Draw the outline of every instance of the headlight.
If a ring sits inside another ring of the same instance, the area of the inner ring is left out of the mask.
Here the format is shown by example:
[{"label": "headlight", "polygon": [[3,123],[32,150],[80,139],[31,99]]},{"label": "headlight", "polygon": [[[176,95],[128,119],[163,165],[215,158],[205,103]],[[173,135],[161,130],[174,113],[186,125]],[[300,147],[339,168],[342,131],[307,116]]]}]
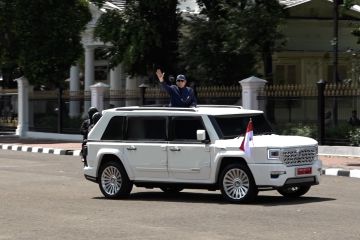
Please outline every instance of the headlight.
[{"label": "headlight", "polygon": [[268,149],[268,159],[271,160],[279,160],[280,158],[280,149]]}]

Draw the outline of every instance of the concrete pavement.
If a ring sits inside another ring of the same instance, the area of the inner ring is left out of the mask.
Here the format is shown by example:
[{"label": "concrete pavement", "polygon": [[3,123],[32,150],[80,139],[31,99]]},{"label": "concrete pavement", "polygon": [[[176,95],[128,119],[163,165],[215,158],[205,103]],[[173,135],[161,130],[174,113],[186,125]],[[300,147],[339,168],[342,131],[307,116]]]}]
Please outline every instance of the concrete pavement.
[{"label": "concrete pavement", "polygon": [[[79,156],[80,161],[80,157],[81,141],[77,140],[63,140],[45,139],[23,138],[14,135],[2,134],[0,132],[0,149],[9,150],[30,152],[54,154]],[[338,146],[319,146],[319,156],[323,163],[323,174],[327,175],[342,176],[360,178],[360,147]],[[77,137],[74,139],[78,139],[78,135]]]}]

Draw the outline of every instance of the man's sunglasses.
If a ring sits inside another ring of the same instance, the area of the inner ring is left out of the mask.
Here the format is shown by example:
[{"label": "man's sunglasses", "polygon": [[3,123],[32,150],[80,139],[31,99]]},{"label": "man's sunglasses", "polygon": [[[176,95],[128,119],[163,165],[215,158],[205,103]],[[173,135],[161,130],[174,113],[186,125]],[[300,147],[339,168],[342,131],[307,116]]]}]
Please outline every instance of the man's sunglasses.
[{"label": "man's sunglasses", "polygon": [[184,82],[186,80],[176,80],[176,82]]}]

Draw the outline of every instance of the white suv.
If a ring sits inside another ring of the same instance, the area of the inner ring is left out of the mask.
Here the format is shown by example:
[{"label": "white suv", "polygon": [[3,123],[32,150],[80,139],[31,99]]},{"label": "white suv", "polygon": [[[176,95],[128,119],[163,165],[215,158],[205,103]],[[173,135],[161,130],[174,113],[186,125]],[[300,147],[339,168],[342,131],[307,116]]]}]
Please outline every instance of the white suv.
[{"label": "white suv", "polygon": [[[84,167],[85,178],[98,184],[103,195],[108,198],[118,198],[128,196],[133,186],[151,188],[160,188],[163,192],[173,193],[189,188],[220,190],[225,199],[235,203],[248,202],[254,199],[260,190],[276,189],[279,193],[287,197],[298,197],[304,195],[312,185],[318,184],[322,165],[317,155],[317,141],[308,137],[274,135],[262,111],[247,110],[237,106],[199,106],[195,108],[144,107],[122,107],[103,111],[102,117],[89,134],[87,145],[87,160]],[[253,145],[247,155],[239,148],[243,139],[250,117],[253,123]]]}]

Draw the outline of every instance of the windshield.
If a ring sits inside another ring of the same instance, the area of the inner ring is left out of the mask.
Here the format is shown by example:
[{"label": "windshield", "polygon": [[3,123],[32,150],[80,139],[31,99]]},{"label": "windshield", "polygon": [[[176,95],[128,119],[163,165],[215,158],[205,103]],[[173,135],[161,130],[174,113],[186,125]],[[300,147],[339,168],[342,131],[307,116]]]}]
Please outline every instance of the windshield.
[{"label": "windshield", "polygon": [[253,134],[256,135],[270,134],[274,132],[273,131],[270,125],[261,112],[257,114],[239,115],[227,115],[209,116],[218,134],[220,139],[229,139],[245,135],[246,129],[250,118],[252,119],[253,125]]}]

